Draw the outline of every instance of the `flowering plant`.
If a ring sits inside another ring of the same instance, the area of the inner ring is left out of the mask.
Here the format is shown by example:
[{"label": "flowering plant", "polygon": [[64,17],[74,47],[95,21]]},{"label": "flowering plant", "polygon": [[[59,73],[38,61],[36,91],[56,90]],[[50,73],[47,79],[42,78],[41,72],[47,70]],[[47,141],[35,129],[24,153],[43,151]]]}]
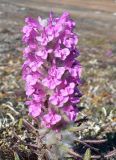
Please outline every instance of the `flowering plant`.
[{"label": "flowering plant", "polygon": [[25,45],[24,54],[24,58],[25,60],[23,66],[23,78],[26,83],[26,94],[28,99],[26,103],[29,107],[29,114],[34,117],[39,118],[41,125],[50,128],[56,128],[63,125],[75,120],[77,116],[78,110],[77,105],[80,101],[81,94],[77,86],[81,83],[80,78],[82,69],[80,63],[75,59],[79,56],[79,52],[76,46],[78,42],[78,36],[74,33],[75,23],[70,17],[68,13],[66,12],[59,17],[54,17],[52,13],[50,15],[48,19],[41,20],[40,16],[37,20],[30,18],[25,19],[26,24],[23,28],[23,41]]}]

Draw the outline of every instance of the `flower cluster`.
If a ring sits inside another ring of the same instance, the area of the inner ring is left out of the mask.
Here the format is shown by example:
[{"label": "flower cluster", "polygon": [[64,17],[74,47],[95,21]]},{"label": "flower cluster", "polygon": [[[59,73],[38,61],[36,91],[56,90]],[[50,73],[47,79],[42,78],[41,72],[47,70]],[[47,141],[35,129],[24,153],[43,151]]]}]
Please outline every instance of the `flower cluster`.
[{"label": "flower cluster", "polygon": [[54,17],[52,13],[50,15],[48,19],[42,20],[40,17],[36,20],[32,18],[26,18],[25,20],[26,24],[23,28],[23,43],[25,44],[24,55],[23,74],[23,78],[26,83],[26,94],[28,99],[26,103],[28,106],[30,115],[37,118],[41,121],[41,124],[48,128],[53,128],[64,123],[67,123],[75,120],[78,112],[77,105],[79,103],[81,94],[78,88],[79,82],[80,84],[81,67],[80,63],[76,59],[79,54],[78,50],[76,46],[78,42],[78,37],[73,31],[75,27],[75,22],[70,18],[69,14],[65,12],[61,17]]}]

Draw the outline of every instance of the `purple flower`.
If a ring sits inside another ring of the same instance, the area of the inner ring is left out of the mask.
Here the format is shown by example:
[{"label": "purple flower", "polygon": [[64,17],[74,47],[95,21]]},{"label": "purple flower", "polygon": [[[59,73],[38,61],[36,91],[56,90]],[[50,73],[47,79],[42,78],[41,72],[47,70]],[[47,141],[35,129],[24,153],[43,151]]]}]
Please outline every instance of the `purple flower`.
[{"label": "purple flower", "polygon": [[40,103],[35,102],[37,101],[27,101],[27,103],[26,103],[29,107],[29,111],[30,115],[32,115],[34,117],[38,117],[41,113],[42,104]]},{"label": "purple flower", "polygon": [[49,99],[50,103],[59,107],[63,107],[64,104],[68,101],[69,97],[68,96],[64,96],[60,93],[56,92],[58,93],[53,94]]},{"label": "purple flower", "polygon": [[63,67],[56,68],[56,66],[52,66],[48,72],[48,74],[47,78],[43,79],[42,81],[43,85],[49,88],[49,89],[53,89],[58,85],[61,83],[61,78],[65,70],[65,68]]},{"label": "purple flower", "polygon": [[55,113],[54,111],[49,111],[51,112],[47,112],[49,113],[44,115],[42,121],[43,119],[43,125],[47,127],[48,128],[50,128],[55,125],[59,122],[61,121],[61,116],[60,115]]},{"label": "purple flower", "polygon": [[75,108],[71,105],[67,106],[66,105],[63,109],[66,114],[68,117],[70,121],[74,121],[76,118],[77,112]]},{"label": "purple flower", "polygon": [[[22,68],[22,76],[25,81],[25,88],[28,101],[26,103],[29,108],[29,114],[34,117],[39,118],[42,125],[48,128],[52,128],[52,129],[60,124],[66,124],[67,122],[64,117],[67,116],[70,122],[75,120],[78,112],[76,108],[76,104],[80,102],[80,97],[81,95],[78,86],[81,82],[80,79],[82,68],[80,64],[77,60],[77,58],[79,55],[78,48],[76,47],[78,42],[78,37],[74,31],[75,26],[75,22],[71,19],[69,13],[65,12],[59,17],[54,17],[51,12],[49,19],[41,19],[39,16],[37,20],[29,17],[25,19],[26,25],[22,28],[23,36],[22,40],[25,46],[23,53],[24,53],[23,57],[24,61]],[[63,117],[61,113],[66,114]]]},{"label": "purple flower", "polygon": [[73,83],[68,84],[70,85],[65,88],[60,90],[61,94],[64,96],[70,95],[73,94],[75,86],[75,83],[71,82]]},{"label": "purple flower", "polygon": [[60,51],[60,49],[55,51],[55,56],[61,58],[63,60],[65,60],[68,55],[70,54],[70,50],[67,48],[62,49]]},{"label": "purple flower", "polygon": [[35,90],[34,86],[33,86],[26,84],[26,94],[27,96],[31,96],[33,94]]}]

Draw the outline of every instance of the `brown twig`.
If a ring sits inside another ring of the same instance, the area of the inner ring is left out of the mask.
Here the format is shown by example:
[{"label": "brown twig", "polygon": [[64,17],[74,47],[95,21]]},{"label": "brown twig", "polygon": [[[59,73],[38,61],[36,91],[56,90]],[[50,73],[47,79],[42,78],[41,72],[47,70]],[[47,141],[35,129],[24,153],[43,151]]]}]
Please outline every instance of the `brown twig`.
[{"label": "brown twig", "polygon": [[114,150],[109,152],[105,157],[105,158],[109,158],[113,156],[116,156],[116,149]]},{"label": "brown twig", "polygon": [[102,139],[100,140],[84,140],[85,143],[95,144],[99,144],[107,142],[107,139]]},{"label": "brown twig", "polygon": [[67,150],[68,154],[69,154],[77,158],[83,159],[81,158],[83,157],[79,154],[74,152],[73,150],[69,149],[68,148],[68,152]]},{"label": "brown twig", "polygon": [[[92,155],[91,158],[94,159],[99,159],[103,157],[104,158],[109,158],[116,155],[116,149],[112,151],[111,151],[105,155],[101,156],[102,155]],[[37,146],[38,145],[32,144],[28,144],[22,140],[21,139],[15,132],[13,132],[15,137],[15,139],[16,137],[18,141],[19,139],[19,142],[25,145],[26,146],[27,146],[41,150],[39,149],[42,149]],[[78,153],[75,153],[73,150],[69,149],[67,151],[68,155],[69,154],[77,158],[83,159],[82,158],[84,157]],[[98,152],[98,149],[97,149],[93,147],[92,147],[84,142],[83,142],[79,140],[78,141],[78,142],[83,144],[92,149],[93,149]]]},{"label": "brown twig", "polygon": [[13,134],[16,139],[21,143],[25,145],[27,144],[17,135],[15,131],[13,131]]},{"label": "brown twig", "polygon": [[[105,156],[103,155],[104,156],[98,155],[92,155],[91,158],[94,159],[108,158],[112,157],[116,155],[116,149],[112,151],[111,151],[107,154]],[[79,155],[81,154],[76,153],[72,150],[69,149],[68,151],[68,155],[69,154],[77,158],[83,159],[81,158],[84,156]]]},{"label": "brown twig", "polygon": [[14,109],[13,106],[12,106],[8,104],[2,104],[3,107],[6,107],[10,109],[15,115],[19,115],[19,112]]},{"label": "brown twig", "polygon": [[17,135],[15,131],[13,133],[15,138],[19,141],[19,143],[23,144],[24,145],[32,148],[39,149],[39,150],[43,147],[39,148],[41,147],[38,147],[38,145],[34,144],[29,143],[31,144],[29,144],[25,142]]},{"label": "brown twig", "polygon": [[34,127],[33,128],[33,124],[32,126],[29,122],[26,121],[28,120],[23,119],[23,122],[25,126],[26,126],[29,131],[31,130],[33,133],[38,134],[38,130]]},{"label": "brown twig", "polygon": [[76,140],[76,142],[80,143],[89,148],[97,152],[98,153],[99,153],[99,149],[96,148],[91,146],[83,141],[79,140]]}]

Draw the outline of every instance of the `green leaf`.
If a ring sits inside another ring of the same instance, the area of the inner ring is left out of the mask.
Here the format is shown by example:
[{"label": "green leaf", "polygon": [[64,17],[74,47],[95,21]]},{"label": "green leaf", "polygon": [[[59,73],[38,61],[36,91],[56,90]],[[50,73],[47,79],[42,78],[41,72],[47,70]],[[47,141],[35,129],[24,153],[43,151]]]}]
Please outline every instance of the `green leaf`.
[{"label": "green leaf", "polygon": [[18,127],[19,131],[22,127],[23,123],[23,119],[21,118],[19,120]]},{"label": "green leaf", "polygon": [[83,160],[91,160],[91,150],[88,148],[85,153],[84,156]]},{"label": "green leaf", "polygon": [[14,156],[15,160],[20,160],[20,159],[17,153],[15,152],[14,151]]}]

